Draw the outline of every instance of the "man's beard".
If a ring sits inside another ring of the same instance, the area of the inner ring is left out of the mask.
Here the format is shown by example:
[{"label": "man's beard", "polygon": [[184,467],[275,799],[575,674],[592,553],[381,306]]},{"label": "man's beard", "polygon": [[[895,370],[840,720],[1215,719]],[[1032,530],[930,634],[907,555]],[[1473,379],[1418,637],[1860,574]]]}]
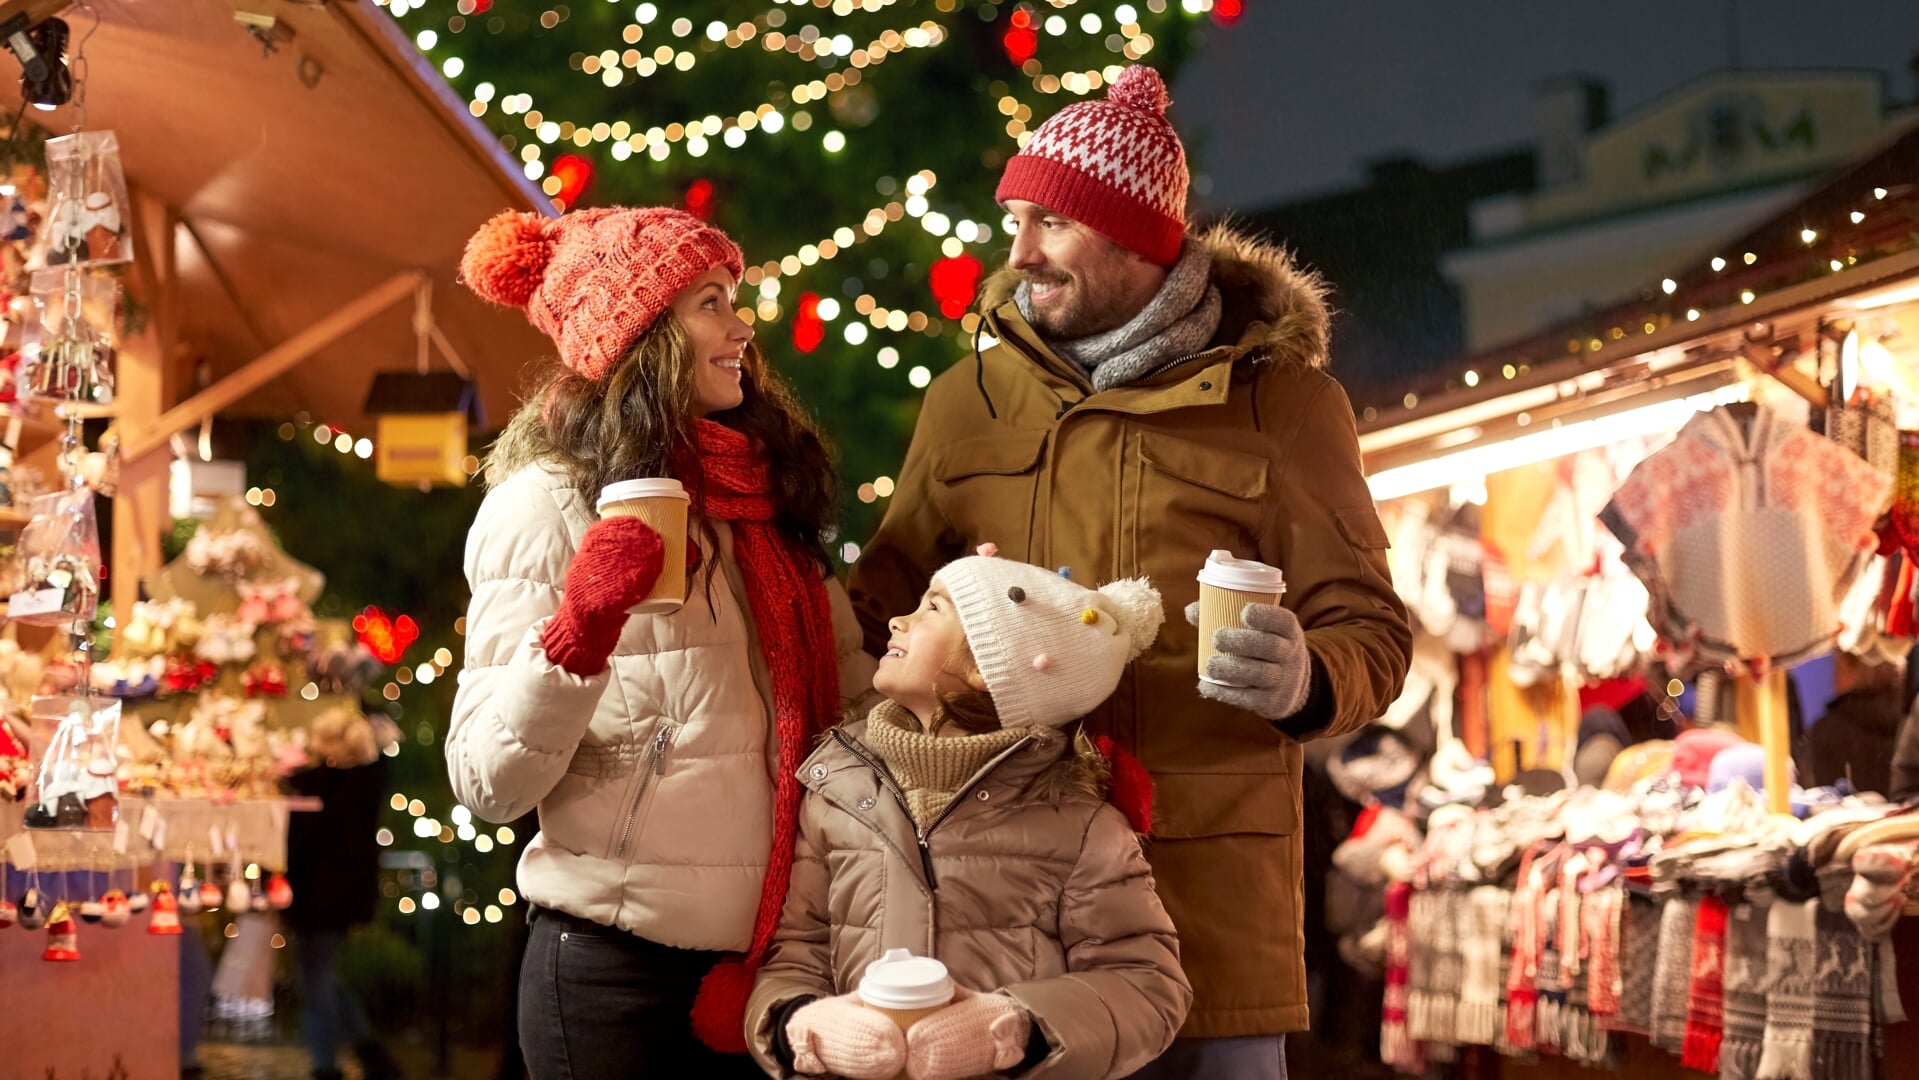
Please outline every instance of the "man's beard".
[{"label": "man's beard", "polygon": [[1042,270],[1021,274],[1029,288],[1053,283],[1071,291],[1048,303],[1032,301],[1034,327],[1047,337],[1057,340],[1074,340],[1110,331],[1126,324],[1138,312],[1123,310],[1122,289],[1116,286],[1117,276],[1103,276],[1099,279]]}]

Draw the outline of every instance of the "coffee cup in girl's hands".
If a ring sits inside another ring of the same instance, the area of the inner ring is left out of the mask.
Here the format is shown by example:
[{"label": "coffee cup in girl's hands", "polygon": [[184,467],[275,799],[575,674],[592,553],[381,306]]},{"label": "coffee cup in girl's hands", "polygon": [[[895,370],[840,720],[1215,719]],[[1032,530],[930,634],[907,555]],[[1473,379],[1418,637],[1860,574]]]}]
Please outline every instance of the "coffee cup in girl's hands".
[{"label": "coffee cup in girl's hands", "polygon": [[917,1021],[949,1005],[955,996],[955,986],[944,964],[935,958],[914,956],[908,949],[897,948],[885,951],[879,958],[870,963],[860,981],[857,992],[861,1001],[866,1007],[887,1016],[905,1033]]},{"label": "coffee cup in girl's hands", "polygon": [[[597,506],[600,518],[635,517],[659,534],[666,553],[686,551],[689,495],[680,481],[670,478],[643,478],[615,482],[602,489]],[[670,557],[665,559],[658,579],[645,600],[631,610],[635,613],[669,613],[683,606],[686,593],[686,560]]]}]

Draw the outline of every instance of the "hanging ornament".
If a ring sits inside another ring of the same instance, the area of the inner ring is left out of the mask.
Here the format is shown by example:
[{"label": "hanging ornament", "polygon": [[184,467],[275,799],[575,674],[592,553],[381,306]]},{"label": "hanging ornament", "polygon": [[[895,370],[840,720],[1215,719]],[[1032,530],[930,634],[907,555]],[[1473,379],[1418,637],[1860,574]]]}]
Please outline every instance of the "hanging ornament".
[{"label": "hanging ornament", "polygon": [[264,879],[256,878],[249,885],[249,909],[256,913],[263,913],[272,909],[267,893]]},{"label": "hanging ornament", "polygon": [[47,922],[48,944],[42,955],[43,961],[58,962],[74,962],[80,959],[77,943],[77,928],[67,904],[59,901],[55,906]]},{"label": "hanging ornament", "polygon": [[126,895],[129,913],[136,915],[147,911],[151,904],[151,898],[146,891],[136,889],[131,893]]},{"label": "hanging ornament", "polygon": [[235,914],[246,912],[251,908],[251,898],[250,891],[244,879],[236,876],[230,884],[225,894],[225,905],[228,911]]},{"label": "hanging ornament", "polygon": [[967,252],[957,256],[941,258],[931,264],[928,274],[928,284],[943,316],[949,319],[960,319],[973,304],[984,268],[979,260]]},{"label": "hanging ornament", "polygon": [[13,902],[0,899],[0,929],[10,928],[18,922],[19,914],[17,907]]},{"label": "hanging ornament", "polygon": [[178,906],[172,893],[164,882],[156,881],[153,885],[153,913],[146,932],[151,935],[180,935],[182,931],[178,916]]},{"label": "hanging ornament", "polygon": [[291,906],[294,898],[292,887],[283,874],[273,874],[267,884],[267,897],[272,910],[285,910]]},{"label": "hanging ornament", "polygon": [[223,890],[215,883],[211,881],[206,881],[200,885],[198,892],[200,909],[205,912],[212,913],[220,910],[225,895]]},{"label": "hanging ornament", "polygon": [[78,913],[81,920],[89,924],[99,924],[105,915],[105,905],[98,899],[82,901],[78,908]]},{"label": "hanging ornament", "polygon": [[100,902],[103,908],[101,923],[108,928],[119,928],[128,921],[132,913],[130,899],[122,890],[114,889],[104,894]]},{"label": "hanging ornament", "polygon": [[47,915],[44,896],[37,887],[29,887],[21,896],[17,904],[17,920],[20,927],[26,930],[37,930],[46,925]]},{"label": "hanging ornament", "polygon": [[802,353],[811,353],[822,344],[825,334],[825,324],[818,311],[820,298],[815,292],[804,292],[798,299],[792,326],[792,337],[795,348]]},{"label": "hanging ornament", "polygon": [[1211,16],[1214,22],[1221,27],[1231,27],[1236,24],[1244,13],[1244,0],[1215,0]]},{"label": "hanging ornament", "polygon": [[193,915],[201,912],[202,906],[200,887],[190,853],[179,877],[177,893],[177,905],[180,914]]}]

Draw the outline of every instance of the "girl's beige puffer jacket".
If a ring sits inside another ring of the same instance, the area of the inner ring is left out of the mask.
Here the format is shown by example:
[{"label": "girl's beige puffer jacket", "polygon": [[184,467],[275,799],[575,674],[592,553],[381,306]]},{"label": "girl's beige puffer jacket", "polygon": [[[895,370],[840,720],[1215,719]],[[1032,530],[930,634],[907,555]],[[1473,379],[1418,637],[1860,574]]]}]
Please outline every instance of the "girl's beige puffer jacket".
[{"label": "girl's beige puffer jacket", "polygon": [[887,949],[903,948],[944,961],[958,985],[978,992],[1005,991],[1028,1010],[1052,1049],[1043,1063],[1022,1076],[1080,1080],[1127,1076],[1165,1050],[1186,1016],[1193,994],[1180,965],[1174,925],[1158,899],[1141,844],[1124,817],[1090,785],[1088,763],[1072,754],[1064,734],[1044,727],[992,760],[961,788],[943,816],[924,830],[916,828],[885,765],[861,742],[865,719],[832,730],[799,772],[806,787],[794,873],[782,924],[748,1006],[747,1041],[764,1068],[783,1076],[772,1051],[774,1017],[794,998],[852,993],[867,965]]}]

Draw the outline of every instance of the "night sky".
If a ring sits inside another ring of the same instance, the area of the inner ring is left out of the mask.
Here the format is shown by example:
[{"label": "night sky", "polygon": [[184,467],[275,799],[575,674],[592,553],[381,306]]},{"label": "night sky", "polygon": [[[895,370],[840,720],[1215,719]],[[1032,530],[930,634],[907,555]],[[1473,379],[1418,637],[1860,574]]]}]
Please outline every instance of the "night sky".
[{"label": "night sky", "polygon": [[1590,73],[1609,83],[1614,117],[1700,75],[1729,65],[1728,9],[1735,7],[1741,67],[1870,68],[1886,72],[1889,99],[1907,103],[1919,96],[1910,62],[1919,49],[1919,0],[1639,0],[1248,0],[1245,15],[1233,30],[1209,30],[1205,46],[1174,87],[1174,111],[1201,179],[1196,191],[1209,206],[1247,210],[1364,181],[1364,161],[1405,152],[1442,164],[1531,141],[1531,87],[1540,80],[1574,72]]}]

